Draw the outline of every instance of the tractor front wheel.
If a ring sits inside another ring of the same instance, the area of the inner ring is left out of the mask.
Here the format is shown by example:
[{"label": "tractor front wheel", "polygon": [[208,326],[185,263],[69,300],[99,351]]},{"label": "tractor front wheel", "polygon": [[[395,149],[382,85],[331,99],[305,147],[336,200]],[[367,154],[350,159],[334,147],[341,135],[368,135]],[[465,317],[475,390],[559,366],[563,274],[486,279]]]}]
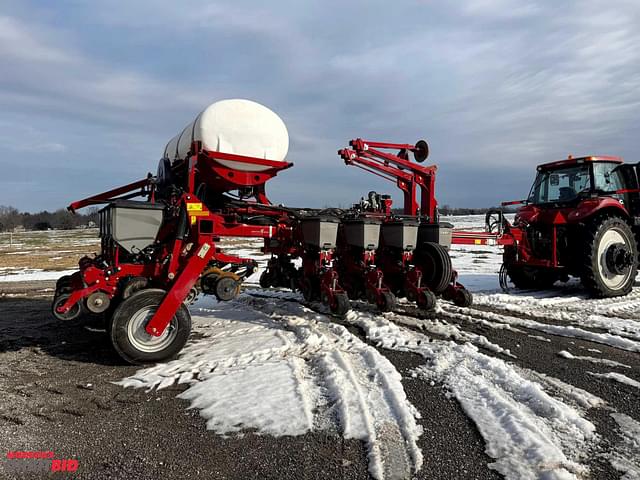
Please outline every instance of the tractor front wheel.
[{"label": "tractor front wheel", "polygon": [[129,363],[134,364],[152,363],[167,360],[176,355],[185,346],[191,330],[191,318],[187,307],[182,303],[162,335],[156,337],[146,332],[145,328],[154,315],[167,293],[159,289],[145,289],[134,293],[128,298],[121,302],[113,314],[109,331],[114,348],[123,359]]},{"label": "tractor front wheel", "polygon": [[625,295],[631,291],[638,271],[638,246],[632,229],[624,219],[616,216],[606,216],[592,222],[586,227],[581,280],[586,289],[595,297],[611,297]]}]

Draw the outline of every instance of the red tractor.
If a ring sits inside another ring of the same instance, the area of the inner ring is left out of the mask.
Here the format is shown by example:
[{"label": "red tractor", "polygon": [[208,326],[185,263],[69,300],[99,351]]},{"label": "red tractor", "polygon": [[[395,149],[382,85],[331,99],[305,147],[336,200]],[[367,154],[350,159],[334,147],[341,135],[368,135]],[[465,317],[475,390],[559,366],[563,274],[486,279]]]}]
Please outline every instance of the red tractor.
[{"label": "red tractor", "polygon": [[537,175],[527,199],[502,205],[523,204],[518,210],[513,225],[506,221],[499,211],[498,221],[487,221],[488,235],[472,235],[468,232],[454,232],[454,243],[485,243],[492,238],[504,246],[503,267],[501,271],[501,286],[507,286],[507,275],[518,289],[547,289],[557,281],[567,281],[570,275],[579,279],[593,297],[609,297],[625,295],[632,290],[638,270],[638,245],[640,241],[640,164],[625,164],[619,157],[591,156],[562,160],[537,166]]}]

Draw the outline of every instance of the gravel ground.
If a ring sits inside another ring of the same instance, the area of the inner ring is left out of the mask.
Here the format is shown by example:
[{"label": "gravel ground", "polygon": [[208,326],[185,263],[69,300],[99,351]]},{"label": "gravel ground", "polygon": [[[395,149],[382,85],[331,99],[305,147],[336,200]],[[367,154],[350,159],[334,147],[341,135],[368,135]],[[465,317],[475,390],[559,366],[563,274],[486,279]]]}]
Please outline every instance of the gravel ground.
[{"label": "gravel ground", "polygon": [[[46,461],[6,460],[6,452],[0,465],[0,479],[50,478],[177,479],[200,478],[232,479],[299,478],[368,478],[366,451],[362,442],[345,439],[337,432],[310,433],[302,436],[277,438],[250,433],[223,437],[206,430],[204,421],[195,410],[189,410],[187,402],[175,398],[181,386],[153,392],[125,389],[112,383],[134,373],[137,368],[122,364],[113,352],[104,332],[75,322],[63,323],[54,320],[49,312],[51,284],[46,282],[3,285],[0,300],[0,429],[0,447],[3,452],[23,450],[53,451],[58,459],[78,459],[79,469],[74,474],[46,473]],[[421,423],[425,431],[420,440],[425,462],[416,478],[443,479],[482,479],[501,478],[487,466],[492,461],[484,452],[484,443],[477,430],[454,399],[448,397],[442,387],[410,376],[408,371],[424,362],[418,355],[381,350],[404,376],[404,385],[408,398],[422,414]],[[633,366],[623,373],[640,381],[640,355],[575,339],[547,335],[553,342],[542,342],[522,334],[457,322],[461,328],[488,336],[489,340],[515,352],[517,359],[500,356],[505,360],[555,377],[600,396],[618,411],[640,420],[638,395],[631,387],[587,375],[586,371],[612,371],[606,367],[558,358],[557,351],[596,347],[603,357]],[[591,409],[588,416],[604,439],[601,448],[589,461],[594,479],[621,478],[600,455],[618,441],[609,410]]]}]

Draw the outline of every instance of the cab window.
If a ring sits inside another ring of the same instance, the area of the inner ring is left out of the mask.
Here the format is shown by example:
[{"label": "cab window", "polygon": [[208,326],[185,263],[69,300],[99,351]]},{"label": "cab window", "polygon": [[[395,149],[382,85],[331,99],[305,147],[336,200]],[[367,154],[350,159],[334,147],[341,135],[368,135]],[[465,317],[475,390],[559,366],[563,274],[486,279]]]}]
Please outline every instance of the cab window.
[{"label": "cab window", "polygon": [[612,192],[623,189],[623,183],[618,171],[613,171],[619,164],[611,163],[607,163],[597,162],[593,164],[594,180],[594,185],[595,189],[604,192]]}]

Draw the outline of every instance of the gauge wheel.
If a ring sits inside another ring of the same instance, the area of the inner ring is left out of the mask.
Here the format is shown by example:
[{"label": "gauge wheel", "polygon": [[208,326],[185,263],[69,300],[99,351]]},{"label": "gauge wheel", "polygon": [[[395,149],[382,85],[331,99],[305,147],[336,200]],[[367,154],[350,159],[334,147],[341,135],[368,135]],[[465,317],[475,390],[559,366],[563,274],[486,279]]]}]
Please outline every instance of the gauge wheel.
[{"label": "gauge wheel", "polygon": [[71,279],[71,275],[64,275],[57,280],[55,290],[56,294],[67,293],[71,290],[71,283],[72,285]]}]

